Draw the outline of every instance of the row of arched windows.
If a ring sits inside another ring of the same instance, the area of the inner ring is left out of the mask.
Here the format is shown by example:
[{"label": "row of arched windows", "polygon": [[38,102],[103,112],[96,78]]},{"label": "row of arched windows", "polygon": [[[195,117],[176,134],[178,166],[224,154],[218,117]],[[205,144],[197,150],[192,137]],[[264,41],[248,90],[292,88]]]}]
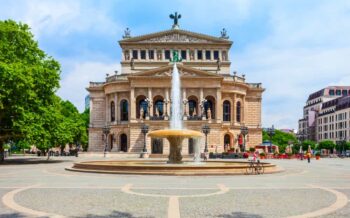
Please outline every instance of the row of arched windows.
[{"label": "row of arched windows", "polygon": [[[123,121],[128,121],[128,110],[129,112],[128,105],[128,101],[124,99],[120,101],[120,120]],[[116,120],[115,111],[115,104],[113,100],[110,104],[110,110],[111,120],[112,122]]]},{"label": "row of arched windows", "polygon": [[[149,111],[148,103],[145,96],[140,96],[136,99],[137,103],[137,118],[141,118],[141,114],[144,118],[149,115]],[[215,99],[209,95],[206,100],[204,104],[204,112],[207,119],[210,117],[215,120]],[[165,107],[164,100],[161,96],[157,96],[154,101],[153,114],[160,117],[165,115]],[[188,102],[188,108],[189,116],[194,116],[198,115],[197,107],[198,103],[198,99],[194,96],[190,96]],[[129,108],[127,100],[124,99],[120,101],[120,121],[128,121],[128,114]],[[226,100],[223,103],[223,121],[231,121],[231,105],[230,101]],[[241,122],[241,102],[238,101],[236,104],[236,122]],[[115,104],[113,100],[110,104],[110,113],[112,122],[116,120],[115,111]],[[210,114],[208,113],[210,108]]]}]

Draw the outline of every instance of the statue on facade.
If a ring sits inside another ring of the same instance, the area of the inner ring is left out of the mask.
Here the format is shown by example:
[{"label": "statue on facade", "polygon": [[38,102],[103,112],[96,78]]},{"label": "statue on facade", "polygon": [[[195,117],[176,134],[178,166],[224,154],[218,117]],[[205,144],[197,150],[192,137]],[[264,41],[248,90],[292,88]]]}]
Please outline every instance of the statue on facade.
[{"label": "statue on facade", "polygon": [[221,37],[219,38],[228,39],[229,37],[227,34],[227,32],[225,28],[223,28],[221,32],[219,33],[221,33]]},{"label": "statue on facade", "polygon": [[187,114],[187,109],[186,104],[187,106],[188,100],[187,99],[183,99],[184,109],[184,114],[182,115],[186,116]]},{"label": "statue on facade", "polygon": [[219,57],[217,60],[217,71],[220,71],[221,69],[221,61]]},{"label": "statue on facade", "polygon": [[125,60],[130,60],[130,56],[129,51],[125,51],[124,54]]},{"label": "statue on facade", "polygon": [[194,51],[192,49],[190,52],[190,60],[194,60]]},{"label": "statue on facade", "polygon": [[177,14],[177,12],[173,13],[175,14],[170,14],[169,17],[174,20],[174,22],[172,28],[179,28],[178,22],[178,18],[179,20],[181,18],[181,14]]},{"label": "statue on facade", "polygon": [[131,32],[129,28],[127,28],[124,30],[124,35],[122,37],[124,38],[122,39],[131,38],[131,33],[130,35]]},{"label": "statue on facade", "polygon": [[159,117],[159,111],[158,107],[156,107],[155,114],[156,117]]},{"label": "statue on facade", "polygon": [[211,110],[208,106],[207,114],[208,120],[211,120],[212,117]]},{"label": "statue on facade", "polygon": [[131,69],[134,70],[134,58],[131,58],[130,65]]},{"label": "statue on facade", "polygon": [[140,112],[140,119],[143,120],[144,118],[144,111],[143,107],[141,107]]},{"label": "statue on facade", "polygon": [[170,58],[170,61],[175,63],[176,62],[181,62],[182,60],[182,59],[179,55],[177,50],[173,50],[172,52],[173,56],[171,60]]}]

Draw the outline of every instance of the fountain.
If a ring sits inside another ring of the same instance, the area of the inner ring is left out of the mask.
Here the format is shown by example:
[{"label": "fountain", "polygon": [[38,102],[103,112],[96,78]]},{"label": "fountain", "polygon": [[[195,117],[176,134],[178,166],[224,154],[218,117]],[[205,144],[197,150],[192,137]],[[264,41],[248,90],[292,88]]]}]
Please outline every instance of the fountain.
[{"label": "fountain", "polygon": [[170,129],[152,131],[147,135],[152,138],[166,138],[169,142],[170,148],[169,157],[167,163],[178,164],[182,163],[182,157],[181,153],[182,147],[182,141],[186,138],[197,138],[202,136],[201,132],[196,131],[183,129],[182,121],[181,98],[181,85],[180,76],[175,62],[173,66],[172,85],[171,93],[172,105],[171,116]]},{"label": "fountain", "polygon": [[[180,76],[176,64],[178,57],[176,52],[173,52],[174,61],[173,69],[171,94],[172,104],[170,128],[169,129],[157,130],[149,132],[148,137],[155,138],[165,138],[169,141],[170,149],[167,163],[162,160],[121,160],[99,161],[88,161],[80,163],[74,163],[73,167],[66,168],[66,170],[85,172],[128,174],[155,175],[228,175],[245,174],[247,169],[249,166],[249,162],[235,161],[215,161],[201,162],[200,152],[199,138],[202,137],[202,133],[197,131],[184,129],[183,126],[181,104],[181,92]],[[183,161],[181,153],[182,147],[182,141],[186,138],[194,138],[195,143],[194,148],[194,161]],[[272,173],[282,171],[274,165],[269,163],[262,163],[265,169],[265,173]]]}]

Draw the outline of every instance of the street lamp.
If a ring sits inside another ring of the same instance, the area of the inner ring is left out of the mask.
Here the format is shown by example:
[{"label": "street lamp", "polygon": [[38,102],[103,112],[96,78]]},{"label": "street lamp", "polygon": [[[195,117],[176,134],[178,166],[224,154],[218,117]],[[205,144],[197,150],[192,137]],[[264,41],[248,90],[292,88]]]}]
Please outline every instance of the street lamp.
[{"label": "street lamp", "polygon": [[105,125],[102,129],[103,133],[105,136],[105,144],[104,153],[104,157],[106,157],[107,148],[108,144],[108,136],[110,132],[110,127],[107,125]]},{"label": "street lamp", "polygon": [[270,151],[272,154],[272,136],[276,135],[275,134],[274,124],[273,126],[272,124],[272,128],[268,128],[267,131],[268,134],[270,139]]},{"label": "street lamp", "polygon": [[207,137],[207,136],[210,132],[210,127],[206,124],[202,127],[202,131],[205,135],[205,147],[204,151],[205,153],[208,152]]},{"label": "street lamp", "polygon": [[148,126],[145,124],[143,124],[141,128],[141,132],[143,133],[144,137],[144,141],[143,154],[142,152],[141,157],[145,157],[143,156],[147,153],[146,142],[146,134],[147,134],[149,130],[149,126]]},{"label": "street lamp", "polygon": [[243,153],[245,151],[246,143],[245,137],[248,133],[248,127],[244,126],[241,126],[240,131],[241,129],[241,133],[243,136],[243,149],[242,147]]}]

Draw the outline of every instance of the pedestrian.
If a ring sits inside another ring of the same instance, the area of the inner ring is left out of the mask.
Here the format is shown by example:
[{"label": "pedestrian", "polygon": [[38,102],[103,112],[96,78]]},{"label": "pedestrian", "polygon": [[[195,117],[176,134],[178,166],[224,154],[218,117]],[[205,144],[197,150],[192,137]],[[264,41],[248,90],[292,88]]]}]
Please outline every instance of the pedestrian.
[{"label": "pedestrian", "polygon": [[311,155],[310,151],[309,153],[308,151],[307,156],[308,163],[310,163]]}]

